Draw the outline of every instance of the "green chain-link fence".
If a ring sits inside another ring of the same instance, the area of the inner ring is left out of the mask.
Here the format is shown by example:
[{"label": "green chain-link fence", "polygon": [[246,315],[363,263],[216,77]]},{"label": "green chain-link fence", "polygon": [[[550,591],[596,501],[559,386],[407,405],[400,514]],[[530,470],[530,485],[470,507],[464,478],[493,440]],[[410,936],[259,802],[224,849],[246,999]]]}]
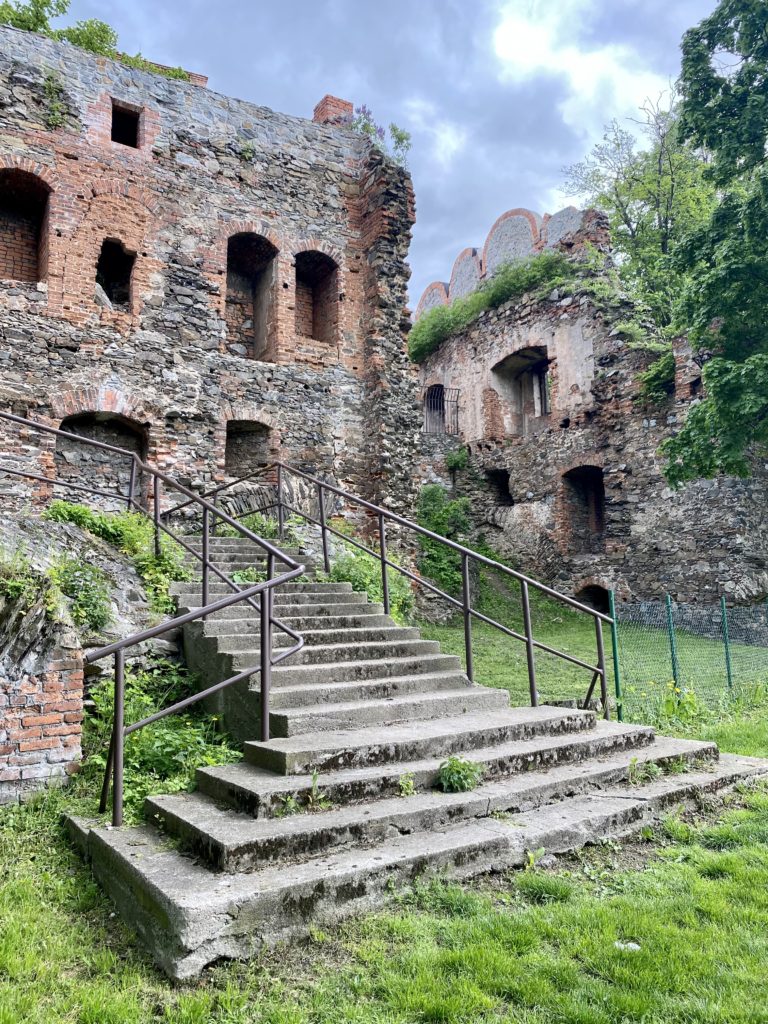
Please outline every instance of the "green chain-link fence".
[{"label": "green chain-link fence", "polygon": [[632,604],[613,602],[616,620],[615,663],[617,667],[616,694],[620,717],[625,721],[654,722],[675,717],[690,717],[699,708],[717,709],[735,698],[752,698],[764,692],[768,700],[768,608],[765,604],[728,608],[724,600],[717,606],[698,606],[673,603],[668,596],[664,601]]}]

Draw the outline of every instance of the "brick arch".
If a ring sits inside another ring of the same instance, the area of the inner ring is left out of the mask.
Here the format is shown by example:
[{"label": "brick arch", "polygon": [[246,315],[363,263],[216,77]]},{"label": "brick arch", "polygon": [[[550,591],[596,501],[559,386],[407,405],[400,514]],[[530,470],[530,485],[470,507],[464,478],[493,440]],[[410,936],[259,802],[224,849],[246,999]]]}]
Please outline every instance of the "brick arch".
[{"label": "brick arch", "polygon": [[118,190],[107,187],[92,197],[84,214],[71,237],[64,260],[60,294],[51,297],[51,302],[64,303],[99,314],[94,298],[96,267],[103,242],[107,239],[116,239],[128,250],[137,254],[132,276],[130,311],[115,312],[101,311],[101,318],[139,316],[141,295],[149,291],[152,275],[159,266],[158,261],[142,254],[153,220],[152,210],[144,201],[139,190],[137,198],[127,193],[131,190]]},{"label": "brick arch", "polygon": [[50,192],[58,192],[60,185],[60,179],[57,173],[51,168],[45,165],[17,155],[0,155],[0,170],[18,170],[29,174],[44,182]]},{"label": "brick arch", "polygon": [[100,384],[57,392],[49,397],[48,402],[51,413],[49,417],[38,417],[41,422],[60,421],[74,415],[89,413],[111,413],[151,427],[162,419],[162,412],[158,406],[147,401],[143,395],[137,395],[126,389],[121,384],[111,381],[107,381]]},{"label": "brick arch", "polygon": [[339,269],[342,269],[343,259],[343,254],[335,247],[330,245],[320,238],[315,236],[311,236],[298,239],[291,244],[291,250],[294,257],[303,252],[310,252],[314,251],[319,252],[327,256],[334,261]]},{"label": "brick arch", "polygon": [[580,467],[588,467],[604,469],[605,465],[604,457],[595,453],[589,453],[579,457],[575,457],[571,460],[565,463],[560,464],[557,471],[560,479],[569,472]]},{"label": "brick arch", "polygon": [[521,218],[526,221],[530,230],[530,252],[533,253],[541,244],[540,230],[541,226],[541,218],[533,212],[524,208],[513,208],[500,215],[496,220],[489,231],[484,244],[481,260],[481,268],[483,276],[488,274],[489,260],[489,248],[494,237],[505,222],[517,218]]},{"label": "brick arch", "polygon": [[222,274],[226,272],[227,256],[227,245],[229,238],[234,235],[250,233],[264,237],[278,250],[278,256],[292,250],[292,245],[288,243],[286,238],[276,227],[274,223],[264,219],[255,218],[251,219],[243,219],[221,220],[214,236],[212,245],[206,263],[207,272]]},{"label": "brick arch", "polygon": [[268,440],[268,458],[270,462],[278,461],[280,454],[281,436],[275,417],[264,410],[256,403],[242,401],[233,403],[227,402],[222,405],[220,419],[214,430],[214,438],[217,475],[224,476],[228,475],[226,465],[228,428],[229,422],[246,422],[266,427],[269,431]]},{"label": "brick arch", "polygon": [[109,195],[122,196],[134,203],[144,206],[148,213],[153,215],[157,213],[158,205],[156,198],[144,190],[132,184],[119,179],[103,179],[90,184],[90,191],[93,198]]},{"label": "brick arch", "polygon": [[418,320],[420,316],[436,306],[443,305],[447,305],[449,301],[448,292],[448,285],[444,282],[432,282],[423,292],[416,309],[414,319]]}]

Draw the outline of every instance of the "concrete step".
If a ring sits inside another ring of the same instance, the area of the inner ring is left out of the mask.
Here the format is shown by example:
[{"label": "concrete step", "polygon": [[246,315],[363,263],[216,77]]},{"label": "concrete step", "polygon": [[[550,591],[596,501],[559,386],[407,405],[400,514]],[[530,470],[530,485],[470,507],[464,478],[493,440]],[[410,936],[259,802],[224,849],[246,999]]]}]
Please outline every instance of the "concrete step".
[{"label": "concrete step", "polygon": [[[296,582],[291,581],[278,585],[275,591],[275,598],[288,596],[295,597],[302,595],[332,596],[339,595],[353,596],[363,603],[367,602],[367,595],[353,590],[350,583],[322,583],[314,581],[308,581]],[[188,581],[177,581],[170,584],[171,595],[182,598],[188,595],[192,596],[195,600],[199,599],[200,588],[198,584],[193,584]],[[224,596],[233,592],[232,587],[223,581],[209,579],[209,593],[213,596]],[[248,584],[238,584],[243,589],[248,589]]]},{"label": "concrete step", "polygon": [[386,699],[415,693],[434,692],[444,690],[462,690],[468,688],[469,682],[464,672],[429,673],[373,680],[339,682],[320,685],[314,684],[293,686],[273,685],[270,697],[271,709],[307,707],[327,703],[341,703],[347,701]]},{"label": "concrete step", "polygon": [[[663,765],[677,759],[689,766],[696,760],[717,761],[716,744],[681,740],[663,739],[638,750],[632,730],[599,722],[591,741],[590,761],[577,765],[567,760],[579,751],[575,743],[560,745],[558,766],[548,771],[530,771],[484,782],[468,793],[447,793],[427,787],[406,798],[398,795],[364,805],[348,804],[327,809],[320,813],[304,812],[282,817],[258,818],[219,807],[214,799],[202,793],[166,795],[147,799],[147,818],[181,841],[184,849],[200,857],[214,869],[235,872],[260,870],[272,862],[294,862],[323,854],[330,849],[352,845],[369,846],[406,833],[427,832],[473,818],[486,818],[493,814],[519,812],[627,780],[631,772],[650,764]],[[318,791],[327,799],[327,777],[320,780]]]},{"label": "concrete step", "polygon": [[[292,623],[307,619],[321,620],[320,626],[336,618],[343,618],[367,616],[374,616],[385,618],[382,604],[360,604],[352,602],[341,606],[325,604],[307,604],[283,606],[280,615],[281,620]],[[254,620],[254,612],[250,605],[244,603],[234,605],[209,615],[206,620],[207,624],[226,621]],[[179,603],[179,612],[199,607],[199,593],[196,600],[190,605]]]},{"label": "concrete step", "polygon": [[292,866],[289,871],[280,863],[258,871],[221,874],[169,847],[165,835],[151,827],[109,829],[70,819],[71,832],[92,865],[95,876],[110,894],[127,923],[137,931],[159,967],[174,979],[192,978],[218,958],[244,958],[267,946],[306,934],[310,927],[330,927],[346,915],[382,904],[390,890],[430,874],[455,879],[526,865],[531,849],[564,854],[592,842],[621,837],[656,819],[666,808],[767,771],[768,762],[725,756],[713,770],[666,776],[639,787],[615,786],[500,819],[488,818],[461,822],[435,831],[391,836],[367,849],[340,849]]},{"label": "concrete step", "polygon": [[377,699],[368,695],[354,701],[318,704],[309,708],[304,706],[270,711],[270,730],[273,737],[293,737],[304,734],[317,734],[342,730],[388,726],[408,722],[424,722],[449,716],[489,713],[496,709],[509,709],[509,698],[506,691],[484,687],[467,685],[461,690],[426,692]]},{"label": "concrete step", "polygon": [[[299,615],[280,616],[281,620],[306,636],[316,633],[325,633],[362,630],[384,630],[397,627],[393,619],[387,615],[367,614],[325,616]],[[208,616],[205,623],[205,635],[209,637],[222,636],[259,635],[260,623],[258,616],[252,610],[250,614],[241,609],[239,617]]]},{"label": "concrete step", "polygon": [[[311,630],[299,629],[307,647],[326,646],[344,644],[354,647],[359,644],[382,642],[396,642],[417,641],[421,638],[419,629],[412,627],[400,627],[392,625],[377,628],[335,629]],[[216,642],[218,651],[224,653],[232,653],[239,650],[258,650],[261,635],[259,630],[240,631],[224,634],[218,633],[211,636],[206,627],[205,634],[212,643]],[[273,639],[273,647],[290,646],[294,641],[285,634],[275,632]]]},{"label": "concrete step", "polygon": [[523,740],[546,734],[580,731],[595,728],[595,712],[545,707],[500,709],[491,712],[461,715],[422,722],[411,722],[385,728],[376,727],[271,739],[267,742],[248,741],[244,748],[245,759],[252,764],[285,775],[379,765],[466,753],[482,747],[513,740]]},{"label": "concrete step", "polygon": [[[451,672],[462,670],[459,657],[437,653],[428,653],[406,657],[393,657],[386,661],[376,659],[368,661],[345,661],[332,663],[294,664],[294,658],[275,667],[272,674],[273,686],[308,685],[326,685],[332,683],[368,680],[383,680],[393,676],[414,675],[446,671]],[[253,653],[247,655],[239,652],[221,657],[227,664],[227,670],[232,675],[253,665]]]},{"label": "concrete step", "polygon": [[[654,741],[654,731],[650,727],[619,724],[597,720],[593,728],[580,732],[566,731],[556,735],[538,734],[529,739],[511,739],[464,751],[464,755],[482,767],[484,781],[516,774],[531,776],[534,772],[550,771],[562,764],[568,765],[565,776],[559,777],[558,786],[575,778],[573,763],[578,761],[580,777],[587,761],[628,749],[641,760],[645,751]],[[279,813],[287,797],[293,796],[302,808],[308,805],[312,784],[310,775],[279,775],[246,762],[236,764],[202,768],[196,774],[198,790],[220,804],[259,818],[274,816]],[[349,768],[324,772],[320,777],[321,790],[333,804],[356,804],[399,796],[402,776],[411,776],[415,792],[430,790],[437,785],[440,766],[445,757],[441,755],[362,768]],[[546,785],[540,791],[545,794],[553,793]]]},{"label": "concrete step", "polygon": [[[417,639],[407,640],[338,643],[327,645],[306,646],[290,658],[290,668],[331,664],[336,665],[347,661],[360,662],[389,662],[395,659],[412,658],[427,655],[440,655],[440,646],[438,642]],[[260,646],[249,637],[249,642],[241,648],[235,645],[236,650],[229,650],[227,646],[219,643],[218,648],[222,655],[233,654],[251,664],[260,656]]]}]

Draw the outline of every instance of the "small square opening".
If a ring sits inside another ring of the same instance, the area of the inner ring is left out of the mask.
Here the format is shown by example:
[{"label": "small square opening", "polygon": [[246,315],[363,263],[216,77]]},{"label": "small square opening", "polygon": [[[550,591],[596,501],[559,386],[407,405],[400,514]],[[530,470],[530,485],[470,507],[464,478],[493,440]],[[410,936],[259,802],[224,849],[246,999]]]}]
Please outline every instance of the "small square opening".
[{"label": "small square opening", "polygon": [[112,107],[111,140],[116,143],[133,148],[139,148],[140,111],[130,109],[113,102]]}]

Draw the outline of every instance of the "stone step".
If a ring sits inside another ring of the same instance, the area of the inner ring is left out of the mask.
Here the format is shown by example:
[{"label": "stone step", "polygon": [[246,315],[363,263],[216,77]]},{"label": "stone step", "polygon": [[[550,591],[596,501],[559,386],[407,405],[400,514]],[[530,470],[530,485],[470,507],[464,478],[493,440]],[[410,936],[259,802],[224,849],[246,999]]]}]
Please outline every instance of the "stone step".
[{"label": "stone step", "polygon": [[[307,647],[347,644],[351,647],[374,642],[416,641],[420,639],[420,632],[418,628],[389,625],[377,628],[329,629],[314,630],[299,629]],[[240,650],[258,650],[261,635],[258,629],[223,634],[219,633],[211,635],[206,627],[205,634],[221,653],[233,653]],[[290,646],[294,641],[288,635],[275,631],[273,638],[273,647]]]},{"label": "stone step", "polygon": [[[349,661],[356,662],[388,662],[395,659],[409,658],[440,654],[440,646],[437,641],[415,640],[406,640],[338,643],[327,645],[307,646],[292,656],[289,663],[290,668],[331,664],[335,665]],[[260,655],[260,646],[249,637],[249,643],[233,651],[219,644],[219,652],[223,655],[234,655],[246,664],[257,662]]]},{"label": "stone step", "polygon": [[[625,725],[597,720],[593,728],[581,732],[567,731],[552,736],[544,732],[529,739],[510,739],[462,752],[472,761],[482,766],[484,781],[516,774],[524,774],[530,778],[534,772],[552,772],[558,765],[567,764],[566,775],[557,784],[574,779],[572,763],[579,762],[580,776],[587,761],[626,749],[631,750],[641,761],[645,751],[654,741],[654,729],[644,726]],[[196,773],[198,791],[220,804],[259,818],[275,816],[291,795],[303,807],[308,806],[312,785],[311,775],[279,775],[246,762],[238,764],[201,768]],[[334,804],[354,804],[400,796],[400,779],[410,775],[416,792],[433,789],[437,785],[440,766],[444,759],[442,755],[369,767],[340,769],[321,773],[319,784],[324,794]],[[554,792],[542,783],[542,794]]]},{"label": "stone step", "polygon": [[221,874],[169,847],[166,836],[150,827],[108,829],[70,818],[70,831],[91,863],[95,876],[114,900],[125,921],[137,931],[159,967],[174,979],[192,978],[217,958],[246,958],[262,947],[305,935],[310,927],[328,927],[351,913],[381,905],[390,890],[428,874],[457,879],[526,865],[531,849],[562,854],[605,839],[619,838],[649,823],[669,807],[768,770],[766,761],[725,756],[713,770],[666,776],[639,787],[616,786],[501,819],[487,818],[456,824],[437,831],[395,836],[367,849],[340,849],[287,868],[280,863],[259,871]]},{"label": "stone step", "polygon": [[[263,553],[263,547],[247,537],[232,537],[214,536],[209,538],[209,550],[228,551],[256,550]],[[295,546],[289,546],[276,539],[262,538],[268,543],[272,545],[283,554],[288,554],[291,558],[301,556],[301,550]],[[189,536],[183,538],[186,544],[196,550],[202,550],[202,537],[199,535]]]},{"label": "stone step", "polygon": [[[278,585],[275,591],[275,599],[287,596],[312,595],[345,595],[349,597],[353,597],[362,602],[367,602],[367,595],[358,591],[353,591],[351,584],[347,583],[321,583],[314,581],[308,581],[296,582],[290,581]],[[200,586],[189,581],[177,581],[170,584],[170,593],[180,599],[190,595],[194,600],[199,600]],[[209,593],[213,596],[225,596],[234,592],[232,587],[223,581],[210,579],[209,584]],[[248,584],[238,584],[242,590],[248,589]]]},{"label": "stone step", "polygon": [[[165,831],[180,840],[184,849],[204,859],[213,869],[234,872],[259,870],[274,862],[298,862],[322,854],[331,849],[350,845],[369,846],[406,833],[427,832],[465,820],[503,813],[516,813],[628,779],[632,772],[649,764],[663,765],[678,758],[689,767],[695,759],[717,760],[716,744],[665,738],[639,750],[634,744],[643,733],[601,722],[590,739],[590,762],[575,764],[579,740],[560,744],[557,766],[549,771],[530,771],[484,782],[468,793],[446,793],[433,788],[422,788],[411,796],[385,798],[366,805],[348,804],[313,813],[308,810],[282,817],[258,818],[219,807],[214,799],[202,793],[163,795],[146,800],[147,819],[159,823]],[[326,779],[319,781],[317,792],[327,799]],[[309,794],[289,794],[296,799]]]},{"label": "stone step", "polygon": [[273,737],[293,737],[304,734],[317,734],[342,730],[367,728],[374,726],[383,727],[408,722],[425,722],[450,716],[490,713],[495,709],[509,708],[509,697],[506,691],[479,686],[467,685],[461,690],[426,692],[377,699],[368,695],[354,701],[288,708],[272,711],[270,706],[270,732]]},{"label": "stone step", "polygon": [[[280,619],[289,623],[305,619],[321,619],[326,622],[337,617],[384,616],[383,606],[379,604],[362,604],[351,601],[343,605],[322,603],[316,604],[305,603],[280,606]],[[250,604],[243,602],[210,614],[206,617],[206,623],[212,623],[232,620],[237,621],[246,619],[252,621],[258,616]],[[178,602],[179,613],[200,607],[198,594],[196,600],[189,604]],[[279,608],[276,602],[275,609]]]},{"label": "stone step", "polygon": [[[280,615],[281,621],[305,634],[320,631],[334,631],[364,629],[384,629],[397,626],[389,615],[371,613],[367,611],[371,606],[365,606],[365,613],[361,614],[316,616],[310,615]],[[240,617],[230,616],[225,618],[223,613],[211,615],[205,620],[205,633],[206,637],[225,636],[233,636],[246,634],[255,635],[259,633],[260,622],[257,614],[251,610],[249,615],[244,609],[239,609]]]},{"label": "stone step", "polygon": [[266,742],[248,741],[244,748],[245,759],[252,764],[285,775],[382,765],[425,758],[444,757],[507,741],[529,739],[546,733],[553,734],[594,729],[596,718],[594,712],[545,707],[500,709],[491,712],[461,715],[422,722],[412,722],[384,728],[376,727],[271,739]]},{"label": "stone step", "polygon": [[[460,661],[457,656],[428,653],[409,657],[393,657],[388,660],[350,661],[309,664],[295,664],[293,657],[272,669],[273,686],[287,685],[325,685],[330,683],[369,680],[382,680],[393,676],[412,675],[445,671],[452,672],[462,669]],[[254,665],[254,654],[245,655],[241,652],[222,656],[230,675]]]},{"label": "stone step", "polygon": [[347,701],[386,699],[413,693],[435,692],[441,690],[463,690],[470,684],[464,672],[429,673],[372,680],[339,682],[319,685],[315,684],[293,686],[273,685],[270,697],[271,709],[306,707],[327,703],[339,703]]}]

